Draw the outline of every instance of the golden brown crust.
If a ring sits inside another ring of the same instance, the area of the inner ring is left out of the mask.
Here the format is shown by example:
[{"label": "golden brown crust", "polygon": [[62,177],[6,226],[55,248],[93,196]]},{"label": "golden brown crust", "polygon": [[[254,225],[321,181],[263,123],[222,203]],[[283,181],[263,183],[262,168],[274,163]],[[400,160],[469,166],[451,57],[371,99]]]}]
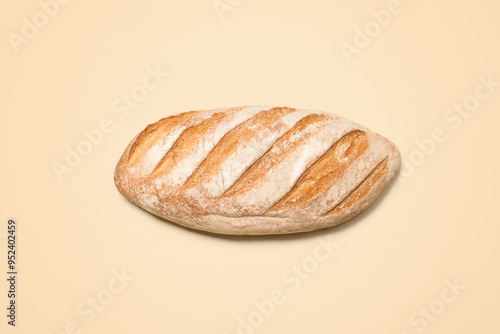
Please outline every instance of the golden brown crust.
[{"label": "golden brown crust", "polygon": [[153,178],[168,174],[173,167],[180,161],[190,153],[190,152],[197,143],[199,138],[209,131],[211,129],[215,128],[222,119],[227,116],[227,113],[220,112],[213,115],[199,124],[188,128],[181,134],[172,147],[157,165],[149,177]]},{"label": "golden brown crust", "polygon": [[296,110],[295,109],[279,107],[263,111],[241,124],[234,129],[227,133],[196,170],[187,180],[182,187],[183,191],[197,186],[204,182],[220,170],[222,164],[239,148],[243,146],[253,137],[259,132],[270,126],[277,121],[283,116]]},{"label": "golden brown crust", "polygon": [[345,198],[337,205],[332,209],[325,214],[325,216],[329,216],[341,214],[349,208],[354,206],[362,201],[370,192],[377,183],[386,175],[387,171],[388,157],[387,157],[382,160],[358,186]]},{"label": "golden brown crust", "polygon": [[[131,147],[128,156],[128,163],[132,165],[139,161],[148,150],[157,142],[159,138],[163,136],[174,127],[182,122],[187,120],[197,112],[194,111],[184,113],[164,118],[157,122],[149,125],[141,133],[137,138]],[[136,150],[139,148],[140,146],[140,150]]]},{"label": "golden brown crust", "polygon": [[312,201],[329,189],[340,177],[347,167],[358,157],[368,149],[368,141],[366,133],[356,130],[345,135],[337,142],[322,156],[304,172],[293,188],[278,202],[267,211],[267,214],[274,214],[289,210]]},{"label": "golden brown crust", "polygon": [[[313,114],[303,118],[297,122],[295,126],[278,139],[267,152],[246,170],[243,174],[222,196],[227,198],[242,195],[264,181],[265,178],[273,168],[281,162],[299,147],[316,134],[328,124],[327,121],[332,118],[325,115]],[[319,125],[309,132],[305,132],[305,129],[315,124]]]}]

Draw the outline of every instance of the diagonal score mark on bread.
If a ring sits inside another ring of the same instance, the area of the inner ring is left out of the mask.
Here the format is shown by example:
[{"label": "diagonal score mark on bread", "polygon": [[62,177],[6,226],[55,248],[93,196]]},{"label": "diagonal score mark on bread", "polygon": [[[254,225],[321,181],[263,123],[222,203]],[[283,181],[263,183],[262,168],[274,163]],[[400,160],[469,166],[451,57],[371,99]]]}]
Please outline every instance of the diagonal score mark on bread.
[{"label": "diagonal score mark on bread", "polygon": [[280,163],[299,147],[329,124],[332,118],[326,115],[312,114],[301,119],[288,131],[274,142],[267,152],[258,159],[246,170],[242,174],[224,193],[220,198],[228,198],[241,195],[249,191],[265,181],[266,177],[272,169]]},{"label": "diagonal score mark on bread", "polygon": [[224,135],[223,137],[203,161],[183,184],[180,190],[187,190],[202,184],[219,171],[223,163],[236,151],[243,146],[253,137],[278,121],[285,115],[296,111],[295,109],[283,107],[278,107],[262,111],[239,125]]},{"label": "diagonal score mark on bread", "polygon": [[191,151],[197,143],[200,137],[201,137],[208,132],[214,130],[224,118],[228,116],[229,112],[220,112],[222,113],[217,113],[206,119],[202,123],[190,127],[184,130],[172,146],[160,161],[150,175],[149,178],[153,178],[162,175],[168,174],[174,166],[191,153]]},{"label": "diagonal score mark on bread", "polygon": [[305,171],[289,192],[267,210],[265,214],[272,215],[288,211],[315,200],[319,196],[328,190],[341,176],[347,167],[351,164],[368,149],[369,143],[368,136],[364,131],[356,130],[348,133],[341,138],[335,143],[315,162]]},{"label": "diagonal score mark on bread", "polygon": [[[131,147],[128,154],[128,164],[134,164],[139,161],[150,148],[157,142],[159,138],[166,135],[171,130],[181,123],[190,121],[196,114],[195,110],[178,115],[167,117],[155,123],[148,125],[137,138]],[[140,152],[136,152],[138,147],[141,147]]]},{"label": "diagonal score mark on bread", "polygon": [[372,190],[387,173],[388,163],[388,156],[386,156],[361,182],[356,188],[352,191],[338,204],[330,210],[323,215],[326,216],[331,216],[341,214],[349,208],[357,204],[362,201],[365,197],[369,195]]}]

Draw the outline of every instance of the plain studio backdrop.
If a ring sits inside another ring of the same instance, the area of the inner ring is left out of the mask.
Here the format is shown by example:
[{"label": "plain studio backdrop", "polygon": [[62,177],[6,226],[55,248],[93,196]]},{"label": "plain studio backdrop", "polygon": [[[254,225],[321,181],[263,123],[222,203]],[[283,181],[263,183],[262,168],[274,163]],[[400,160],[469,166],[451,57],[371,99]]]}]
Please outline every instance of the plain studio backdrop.
[{"label": "plain studio backdrop", "polygon": [[[1,333],[248,333],[407,333],[499,333],[500,289],[498,202],[500,122],[500,7],[497,1],[448,0],[278,1],[253,0],[139,1],[22,0],[1,3],[0,90],[1,189],[0,194],[0,267],[7,276],[7,220],[13,217],[17,225],[16,328],[8,325],[8,281],[0,280]],[[341,226],[311,233],[276,237],[227,237],[194,232],[155,217],[128,202],[114,189],[113,170],[126,145],[148,124],[180,111],[249,105],[286,106],[331,112],[352,119],[389,138],[399,147],[404,161],[400,176],[369,210]]]}]

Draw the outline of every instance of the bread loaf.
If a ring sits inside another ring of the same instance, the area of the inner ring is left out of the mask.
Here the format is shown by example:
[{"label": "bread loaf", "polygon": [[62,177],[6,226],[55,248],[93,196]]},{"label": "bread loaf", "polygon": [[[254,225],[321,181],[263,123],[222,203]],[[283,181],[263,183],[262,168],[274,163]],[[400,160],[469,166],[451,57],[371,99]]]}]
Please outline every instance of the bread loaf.
[{"label": "bread loaf", "polygon": [[396,174],[400,166],[400,155],[395,145],[385,138],[356,123],[336,115],[319,112],[282,107],[247,106],[243,107],[181,113],[168,117],[148,126],[132,140],[117,164],[114,176],[116,187],[127,199],[151,213],[184,226],[213,233],[244,235],[281,234],[310,231],[339,224],[359,213],[373,202]]}]

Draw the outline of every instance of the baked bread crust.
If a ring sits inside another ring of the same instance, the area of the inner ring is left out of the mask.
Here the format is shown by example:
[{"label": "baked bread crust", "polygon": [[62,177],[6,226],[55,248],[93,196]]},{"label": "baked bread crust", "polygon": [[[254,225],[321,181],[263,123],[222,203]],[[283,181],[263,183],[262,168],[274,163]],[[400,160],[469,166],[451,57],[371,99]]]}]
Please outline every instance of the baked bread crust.
[{"label": "baked bread crust", "polygon": [[282,107],[247,106],[243,107],[188,112],[170,116],[150,125],[132,140],[121,157],[115,169],[114,179],[118,191],[132,202],[155,215],[190,228],[222,234],[245,235],[280,234],[303,232],[329,227],[344,222],[367,208],[379,195],[398,172],[401,162],[399,151],[392,142],[363,126],[339,116],[320,112]]}]

